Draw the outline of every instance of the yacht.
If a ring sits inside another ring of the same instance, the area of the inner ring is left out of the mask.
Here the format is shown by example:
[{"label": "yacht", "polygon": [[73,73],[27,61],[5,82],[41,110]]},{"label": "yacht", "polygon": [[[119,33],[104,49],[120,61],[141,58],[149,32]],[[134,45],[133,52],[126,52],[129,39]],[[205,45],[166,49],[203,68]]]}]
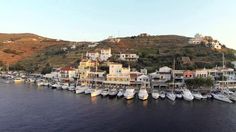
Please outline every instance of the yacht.
[{"label": "yacht", "polygon": [[96,89],[92,89],[91,92],[91,97],[95,97],[101,94],[102,90],[100,89],[94,88]]},{"label": "yacht", "polygon": [[129,88],[125,90],[124,97],[128,100],[134,98],[135,93],[135,89],[131,88]]},{"label": "yacht", "polygon": [[124,94],[124,90],[123,89],[119,89],[117,96],[118,97],[122,97]]},{"label": "yacht", "polygon": [[16,83],[20,83],[24,82],[24,79],[23,79],[19,77],[15,78],[14,81]]},{"label": "yacht", "polygon": [[176,97],[176,95],[172,92],[167,92],[166,95],[166,97],[172,101],[175,101]]},{"label": "yacht", "polygon": [[62,86],[58,83],[53,84],[51,85],[52,89],[60,89],[61,87]]},{"label": "yacht", "polygon": [[201,93],[199,92],[193,91],[192,94],[194,98],[194,99],[201,100],[203,97]]},{"label": "yacht", "polygon": [[84,93],[87,88],[86,86],[76,86],[75,91],[76,94],[79,94]]},{"label": "yacht", "polygon": [[153,90],[152,92],[152,96],[154,99],[158,99],[160,95],[158,91],[159,90]]},{"label": "yacht", "polygon": [[103,90],[102,89],[101,95],[103,96],[107,96],[109,94],[109,90],[107,88]]},{"label": "yacht", "polygon": [[143,100],[147,100],[148,98],[148,93],[146,89],[147,88],[141,88],[138,93],[138,95],[139,99]]},{"label": "yacht", "polygon": [[165,92],[163,91],[160,92],[160,96],[163,100],[165,97]]},{"label": "yacht", "polygon": [[216,93],[212,93],[213,98],[217,100],[229,103],[233,103],[232,102],[229,98],[224,95],[225,94],[214,92]]},{"label": "yacht", "polygon": [[192,101],[194,98],[191,92],[187,89],[183,89],[183,98],[187,101]]},{"label": "yacht", "polygon": [[118,92],[117,89],[113,88],[109,90],[109,96],[111,97],[115,97],[116,96]]}]

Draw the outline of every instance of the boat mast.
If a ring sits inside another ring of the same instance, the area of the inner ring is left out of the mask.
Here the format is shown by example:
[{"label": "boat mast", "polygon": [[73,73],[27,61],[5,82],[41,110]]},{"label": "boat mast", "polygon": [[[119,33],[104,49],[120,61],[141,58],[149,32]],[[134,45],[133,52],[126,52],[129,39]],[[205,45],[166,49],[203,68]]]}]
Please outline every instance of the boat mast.
[{"label": "boat mast", "polygon": [[[175,79],[174,75],[175,77],[174,73],[173,71],[172,78],[172,84],[173,82],[172,93],[175,87]],[[175,68],[175,57],[173,60],[173,68],[172,66],[174,72]]]}]

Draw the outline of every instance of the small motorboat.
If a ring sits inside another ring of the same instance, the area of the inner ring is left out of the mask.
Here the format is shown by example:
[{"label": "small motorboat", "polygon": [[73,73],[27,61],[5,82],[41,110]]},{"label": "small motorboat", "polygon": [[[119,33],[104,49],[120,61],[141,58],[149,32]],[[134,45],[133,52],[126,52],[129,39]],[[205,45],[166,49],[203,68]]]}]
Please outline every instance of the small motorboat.
[{"label": "small motorboat", "polygon": [[111,97],[115,97],[116,96],[118,92],[117,89],[113,88],[109,90],[109,96]]},{"label": "small motorboat", "polygon": [[193,91],[192,94],[194,98],[194,99],[201,100],[203,98],[201,93],[196,91]]},{"label": "small motorboat", "polygon": [[153,90],[152,92],[152,96],[154,99],[158,99],[160,95],[158,91],[159,90]]},{"label": "small motorboat", "polygon": [[176,95],[172,92],[167,92],[166,95],[166,97],[172,101],[175,101],[176,97]]},{"label": "small motorboat", "polygon": [[126,90],[124,94],[124,97],[128,100],[134,98],[135,93],[135,89],[131,88],[130,88],[126,89]]},{"label": "small motorboat", "polygon": [[229,103],[233,103],[232,102],[228,97],[221,93],[213,92],[215,93],[212,93],[213,98],[217,100]]},{"label": "small motorboat", "polygon": [[119,89],[118,94],[117,92],[117,97],[122,97],[124,94],[124,90],[123,89]]},{"label": "small motorboat", "polygon": [[104,97],[108,95],[109,94],[109,90],[107,88],[103,90],[102,89],[101,95]]},{"label": "small motorboat", "polygon": [[184,99],[187,101],[192,101],[194,98],[191,92],[189,92],[191,91],[187,89],[183,89],[183,94],[182,94]]},{"label": "small motorboat", "polygon": [[163,100],[165,97],[165,92],[164,91],[160,91],[160,96]]},{"label": "small motorboat", "polygon": [[102,90],[100,89],[94,88],[96,89],[92,89],[91,92],[91,97],[95,97],[101,94]]},{"label": "small motorboat", "polygon": [[141,88],[138,93],[138,96],[140,100],[147,100],[148,98],[148,93],[146,89],[147,88]]}]

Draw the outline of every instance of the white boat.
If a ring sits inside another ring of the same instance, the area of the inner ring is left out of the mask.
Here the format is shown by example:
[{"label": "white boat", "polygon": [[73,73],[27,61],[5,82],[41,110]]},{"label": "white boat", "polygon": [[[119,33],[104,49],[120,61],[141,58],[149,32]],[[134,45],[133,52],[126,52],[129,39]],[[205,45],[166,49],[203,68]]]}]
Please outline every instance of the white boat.
[{"label": "white boat", "polygon": [[76,86],[75,91],[76,94],[79,94],[84,93],[87,88],[86,86]]},{"label": "white boat", "polygon": [[175,92],[176,98],[181,99],[183,98],[182,91],[183,90],[175,90]]},{"label": "white boat", "polygon": [[192,94],[194,98],[194,99],[201,100],[203,97],[201,93],[199,92],[192,92]]},{"label": "white boat", "polygon": [[52,89],[58,89],[62,86],[58,84],[60,83],[54,83],[56,84],[52,84]]},{"label": "white boat", "polygon": [[207,99],[208,97],[207,93],[206,95],[202,95],[202,99]]},{"label": "white boat", "polygon": [[165,92],[163,91],[160,92],[160,96],[163,100],[165,97]]},{"label": "white boat", "polygon": [[124,97],[125,98],[128,100],[134,98],[135,93],[135,89],[129,88],[125,90]]},{"label": "white boat", "polygon": [[38,86],[43,86],[45,84],[41,81],[39,81],[35,84]]},{"label": "white boat", "polygon": [[160,95],[158,91],[159,90],[153,90],[152,92],[152,96],[154,99],[158,99]]},{"label": "white boat", "polygon": [[92,90],[92,88],[88,87],[87,87],[84,92],[86,94],[90,94]]},{"label": "white boat", "polygon": [[232,103],[232,101],[227,97],[223,94],[221,93],[212,93],[213,98],[217,100],[229,103]]},{"label": "white boat", "polygon": [[91,92],[91,97],[93,97],[97,96],[101,94],[102,90],[100,89],[94,88],[96,89],[92,89]]},{"label": "white boat", "polygon": [[70,86],[68,88],[69,91],[75,91],[76,86],[74,85],[76,84],[70,84]]},{"label": "white boat", "polygon": [[145,88],[141,88],[138,93],[138,96],[140,100],[147,100],[148,98],[148,93],[146,89]]},{"label": "white boat", "polygon": [[212,95],[211,94],[207,94],[207,98],[210,99],[212,98]]},{"label": "white boat", "polygon": [[225,89],[223,89],[222,92],[226,94],[233,94],[235,93],[231,91],[227,88]]},{"label": "white boat", "polygon": [[187,89],[183,89],[183,94],[182,94],[184,99],[187,101],[192,101],[194,98],[191,92]]},{"label": "white boat", "polygon": [[123,89],[119,89],[118,94],[117,92],[117,97],[122,97],[124,94],[124,90]]},{"label": "white boat", "polygon": [[14,81],[16,83],[20,83],[24,82],[24,79],[23,79],[19,77],[15,78]]},{"label": "white boat", "polygon": [[176,95],[172,92],[167,92],[166,97],[172,101],[175,101],[176,97]]},{"label": "white boat", "polygon": [[63,83],[61,87],[63,90],[67,90],[69,88],[69,84],[67,83]]},{"label": "white boat", "polygon": [[109,94],[109,90],[107,88],[103,90],[102,89],[101,95],[103,96],[107,96]]},{"label": "white boat", "polygon": [[109,90],[109,96],[111,97],[115,97],[116,96],[118,92],[117,89],[113,88]]}]

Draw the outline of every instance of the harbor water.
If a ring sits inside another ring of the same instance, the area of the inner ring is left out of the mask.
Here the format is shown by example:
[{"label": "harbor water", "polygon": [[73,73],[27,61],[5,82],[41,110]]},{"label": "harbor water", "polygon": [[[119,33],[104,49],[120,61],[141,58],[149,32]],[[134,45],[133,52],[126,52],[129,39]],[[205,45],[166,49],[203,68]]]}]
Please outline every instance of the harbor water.
[{"label": "harbor water", "polygon": [[154,100],[149,95],[149,99],[145,101],[138,100],[138,98],[128,101],[123,98],[96,97],[92,99],[89,95],[79,94],[75,94],[71,92],[46,88],[28,84],[7,84],[0,81],[0,132],[10,132],[14,131],[31,132],[29,131],[39,132],[54,131],[52,132],[67,131],[89,132],[93,131],[100,132],[152,132],[162,131],[169,132],[174,132],[178,131],[185,132],[236,132],[236,103],[230,104],[214,100],[195,101],[189,102],[177,99],[175,102],[170,101],[167,99],[161,100],[163,99]]}]

